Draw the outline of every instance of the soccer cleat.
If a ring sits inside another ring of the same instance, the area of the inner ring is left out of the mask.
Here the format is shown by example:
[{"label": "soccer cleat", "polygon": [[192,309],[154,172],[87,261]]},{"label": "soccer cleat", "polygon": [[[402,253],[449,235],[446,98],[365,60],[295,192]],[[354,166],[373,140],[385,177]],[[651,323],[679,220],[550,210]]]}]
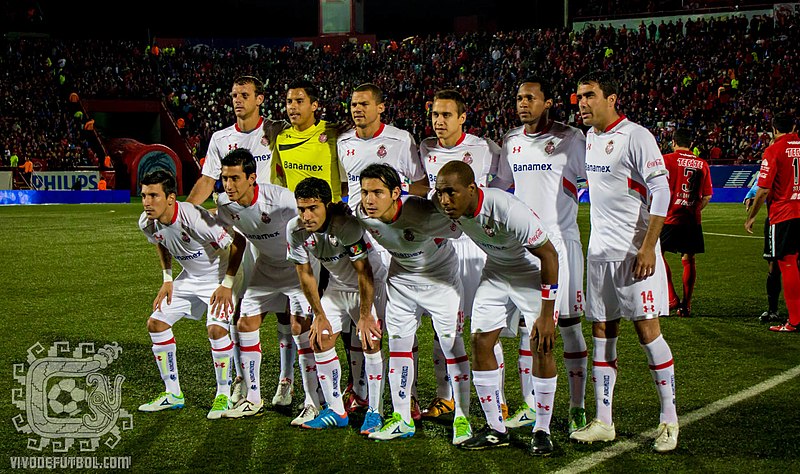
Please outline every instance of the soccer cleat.
[{"label": "soccer cleat", "polygon": [[349,384],[343,394],[342,399],[345,409],[347,413],[352,413],[360,409],[364,409],[368,407],[368,401],[360,397],[354,392],[352,388],[352,384]]},{"label": "soccer cleat", "polygon": [[535,425],[535,418],[536,412],[525,403],[524,403],[522,407],[513,415],[505,420],[505,424],[507,428],[517,428],[531,426]]},{"label": "soccer cleat", "polygon": [[454,419],[453,426],[453,435],[452,444],[457,446],[470,439],[473,435],[472,429],[470,424],[468,420],[465,416],[459,416]]},{"label": "soccer cleat", "polygon": [[418,401],[413,395],[411,398],[411,414],[412,420],[417,421],[421,420],[422,416],[422,415]]},{"label": "soccer cleat", "polygon": [[766,311],[761,314],[759,321],[763,323],[779,323],[783,321],[777,312]]},{"label": "soccer cleat", "polygon": [[349,422],[349,418],[347,414],[339,415],[330,408],[326,408],[315,418],[301,425],[301,428],[322,430],[321,429],[348,427]]},{"label": "soccer cleat", "polygon": [[470,438],[458,445],[459,448],[470,450],[479,450],[504,446],[508,446],[510,441],[510,435],[508,431],[502,433],[493,429],[488,424]]},{"label": "soccer cleat", "polygon": [[212,409],[208,412],[207,417],[208,419],[213,420],[222,418],[224,412],[231,408],[230,400],[228,396],[223,394],[218,394],[215,398],[212,404]]},{"label": "soccer cleat", "polygon": [[415,433],[415,427],[412,420],[410,424],[405,422],[402,417],[398,412],[394,412],[391,418],[387,419],[381,428],[377,431],[373,432],[368,435],[368,438],[373,440],[384,441],[399,438],[407,438],[413,436]]},{"label": "soccer cleat", "polygon": [[246,396],[246,389],[243,378],[238,376],[234,379],[231,390],[230,402],[233,407],[239,404],[242,399]]},{"label": "soccer cleat", "polygon": [[691,310],[686,307],[682,307],[677,309],[677,316],[681,318],[686,318],[691,317]]},{"label": "soccer cleat", "polygon": [[509,417],[509,411],[508,406],[506,403],[502,403],[501,406],[501,412],[503,420],[504,420]]},{"label": "soccer cleat", "polygon": [[287,378],[283,378],[279,383],[275,394],[272,399],[272,404],[278,406],[287,406],[291,405],[292,401],[293,389],[292,381]]},{"label": "soccer cleat", "polygon": [[300,426],[314,419],[319,415],[319,410],[313,405],[309,404],[304,406],[300,413],[296,418],[292,420],[290,424],[293,426]]},{"label": "soccer cleat", "polygon": [[222,415],[223,418],[240,418],[252,416],[259,416],[263,415],[263,401],[259,401],[257,404],[253,403],[246,399],[242,399],[231,408],[225,411]]},{"label": "soccer cleat", "polygon": [[534,431],[530,446],[530,454],[537,456],[545,456],[550,455],[553,451],[553,444],[550,437],[550,434],[543,430]]},{"label": "soccer cleat", "polygon": [[586,426],[586,418],[585,409],[580,407],[571,407],[569,413],[568,429],[570,434]]},{"label": "soccer cleat", "polygon": [[677,422],[673,423],[660,423],[658,429],[658,434],[655,439],[653,447],[656,452],[666,452],[674,450],[677,446],[679,431],[679,426]]},{"label": "soccer cleat", "polygon": [[364,420],[360,429],[360,433],[364,435],[368,435],[372,433],[376,432],[381,428],[383,424],[383,420],[380,414],[375,411],[371,409],[366,413]]},{"label": "soccer cleat", "polygon": [[421,412],[421,418],[437,418],[445,414],[453,412],[455,407],[454,400],[450,399],[450,400],[438,397],[436,397],[431,402],[428,407]]},{"label": "soccer cleat", "polygon": [[787,321],[783,324],[775,326],[771,326],[770,325],[769,330],[775,332],[794,332],[798,331],[798,328]]},{"label": "soccer cleat", "polygon": [[570,434],[570,439],[582,443],[590,443],[597,441],[612,441],[616,438],[615,428],[613,423],[609,426],[598,419],[594,419],[584,427],[575,431]]},{"label": "soccer cleat", "polygon": [[182,393],[177,396],[165,391],[161,393],[148,403],[143,404],[138,407],[138,410],[144,412],[154,412],[173,409],[178,409],[184,407],[184,397]]}]

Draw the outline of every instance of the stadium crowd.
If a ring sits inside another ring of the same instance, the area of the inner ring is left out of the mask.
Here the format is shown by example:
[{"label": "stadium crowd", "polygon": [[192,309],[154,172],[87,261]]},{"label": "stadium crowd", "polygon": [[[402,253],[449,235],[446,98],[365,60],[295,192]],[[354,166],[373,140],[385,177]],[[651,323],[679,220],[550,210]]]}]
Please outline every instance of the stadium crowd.
[{"label": "stadium crowd", "polygon": [[513,100],[521,73],[528,70],[552,79],[556,86],[555,118],[582,127],[574,95],[576,78],[597,67],[615,72],[623,87],[623,112],[652,131],[666,152],[675,126],[686,126],[694,131],[693,148],[712,163],[756,162],[770,140],[771,109],[797,103],[800,87],[795,80],[800,59],[796,45],[800,39],[797,15],[775,27],[770,16],[747,18],[734,16],[726,19],[690,21],[650,28],[643,22],[619,29],[590,27],[582,31],[551,29],[406,38],[403,42],[381,41],[375,48],[351,44],[336,52],[326,48],[269,48],[258,45],[230,49],[200,45],[161,49],[157,55],[146,45],[127,41],[8,38],[0,61],[2,160],[4,166],[13,152],[54,170],[98,163],[83,127],[88,117],[76,117],[67,98],[73,91],[83,97],[112,98],[163,98],[182,125],[189,145],[201,159],[212,132],[230,124],[229,79],[244,73],[264,78],[268,96],[263,109],[265,117],[284,118],[285,84],[301,76],[320,84],[325,120],[348,120],[348,94],[356,84],[372,81],[387,92],[386,122],[409,131],[418,141],[433,134],[429,118],[431,100],[435,89],[458,87],[469,105],[465,131],[498,140],[517,122]]}]

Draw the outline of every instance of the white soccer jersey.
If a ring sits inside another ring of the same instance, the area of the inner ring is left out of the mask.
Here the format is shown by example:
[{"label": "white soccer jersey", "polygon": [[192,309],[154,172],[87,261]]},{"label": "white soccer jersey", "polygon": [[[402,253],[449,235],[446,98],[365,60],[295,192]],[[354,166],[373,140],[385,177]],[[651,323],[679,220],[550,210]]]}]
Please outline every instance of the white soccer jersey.
[{"label": "white soccer jersey", "polygon": [[[375,163],[385,163],[391,165],[408,183],[417,181],[425,177],[425,172],[419,161],[417,145],[413,137],[407,131],[388,125],[382,124],[374,136],[368,139],[359,138],[353,128],[337,138],[337,150],[342,169],[347,171],[349,189],[348,204],[354,211],[359,204],[361,200],[360,172],[368,166]],[[404,190],[408,192],[407,185],[404,181]]]},{"label": "white soccer jersey", "polygon": [[376,282],[385,280],[385,270],[379,256],[366,242],[364,230],[354,216],[337,215],[332,217],[324,232],[309,232],[305,230],[299,216],[288,222],[286,231],[288,243],[287,259],[297,264],[309,264],[309,255],[315,256],[330,273],[330,278],[326,291],[358,291],[358,275],[350,262],[368,258],[373,271],[373,277]]},{"label": "white soccer jersey", "polygon": [[255,129],[245,133],[240,130],[237,124],[232,125],[224,129],[214,132],[209,143],[202,174],[217,180],[221,178],[221,160],[231,151],[238,148],[247,148],[252,154],[257,164],[256,177],[257,182],[266,184],[271,183],[272,152],[267,138],[264,134],[263,126],[264,118],[262,117]]},{"label": "white soccer jersey", "polygon": [[623,117],[598,134],[592,127],[587,134],[586,147],[586,172],[591,204],[591,230],[587,258],[596,261],[621,261],[628,257],[635,256],[642,244],[649,224],[649,191],[646,183],[649,179],[667,173],[661,153],[654,137],[647,129]]},{"label": "white soccer jersey", "polygon": [[191,278],[203,281],[221,281],[227,270],[230,246],[233,242],[233,238],[224,227],[220,225],[206,209],[189,203],[176,201],[173,219],[170,224],[165,225],[156,220],[149,219],[144,211],[139,218],[139,226],[150,243],[163,245]]},{"label": "white soccer jersey", "polygon": [[579,129],[554,121],[548,128],[540,133],[526,134],[523,126],[510,130],[504,138],[497,174],[498,182],[514,182],[514,194],[535,211],[551,238],[566,240],[580,240],[580,232],[577,224],[578,202],[578,178],[585,178],[585,137]]},{"label": "white soccer jersey", "polygon": [[396,282],[417,285],[450,282],[457,278],[458,264],[454,249],[448,238],[456,238],[461,234],[454,222],[437,210],[431,201],[417,196],[405,195],[400,198],[398,210],[392,222],[386,224],[378,219],[368,217],[360,207],[355,211],[361,224],[379,244],[385,248],[392,256],[389,271],[389,278]]},{"label": "white soccer jersey", "polygon": [[297,215],[297,207],[295,198],[292,192],[285,188],[270,184],[255,184],[253,200],[248,206],[244,206],[235,201],[231,201],[224,192],[219,195],[217,205],[217,215],[220,222],[227,226],[233,226],[258,250],[259,254],[258,260],[267,263],[272,266],[285,267],[294,266],[286,260],[286,224]]},{"label": "white soccer jersey", "polygon": [[455,221],[459,228],[487,254],[486,266],[507,268],[510,272],[519,271],[524,265],[538,269],[540,265],[539,260],[526,249],[539,247],[548,241],[548,236],[541,222],[533,211],[517,197],[503,190],[491,188],[477,189],[480,194],[479,202],[475,215],[461,217]]},{"label": "white soccer jersey", "polygon": [[488,186],[489,176],[497,173],[500,150],[499,146],[491,140],[464,133],[454,147],[449,148],[442,146],[437,137],[428,137],[420,143],[420,159],[427,173],[431,189],[435,188],[437,174],[446,163],[452,161],[462,161],[468,164],[474,171],[476,183],[481,187]]}]

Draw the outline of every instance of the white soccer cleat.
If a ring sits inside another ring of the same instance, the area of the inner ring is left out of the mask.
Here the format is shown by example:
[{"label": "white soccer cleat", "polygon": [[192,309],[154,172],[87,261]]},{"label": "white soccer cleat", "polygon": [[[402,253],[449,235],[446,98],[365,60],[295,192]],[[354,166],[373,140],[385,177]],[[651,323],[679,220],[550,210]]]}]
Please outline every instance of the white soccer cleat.
[{"label": "white soccer cleat", "polygon": [[182,393],[177,396],[169,392],[162,392],[152,400],[139,406],[137,410],[144,412],[155,412],[165,410],[182,408],[184,405],[184,397]]},{"label": "white soccer cleat", "polygon": [[242,377],[237,376],[234,380],[232,386],[231,391],[230,402],[232,406],[236,406],[242,400],[245,398],[247,389],[246,388]]},{"label": "white soccer cleat", "polygon": [[291,405],[292,401],[293,393],[293,385],[291,380],[287,379],[282,379],[279,383],[275,394],[272,399],[272,404],[278,406],[287,406]]},{"label": "white soccer cleat", "polygon": [[252,416],[259,416],[263,414],[263,401],[259,401],[258,403],[253,403],[246,399],[243,399],[232,408],[223,412],[222,417],[225,418],[240,418]]},{"label": "white soccer cleat", "polygon": [[659,423],[658,432],[653,445],[655,452],[666,452],[674,450],[677,446],[679,431],[679,426],[677,422],[675,423]]},{"label": "white soccer cleat", "polygon": [[385,441],[400,438],[405,438],[412,437],[415,433],[415,427],[412,419],[411,423],[406,423],[398,412],[394,412],[391,418],[387,419],[381,429],[368,435],[369,439],[380,441]]},{"label": "white soccer cleat", "polygon": [[504,420],[504,422],[507,428],[515,428],[526,427],[535,425],[536,417],[536,412],[525,403],[524,403],[522,407],[512,416]]},{"label": "white soccer cleat", "polygon": [[612,441],[616,438],[615,428],[613,423],[609,426],[598,419],[594,419],[584,427],[575,431],[570,435],[570,439],[582,443],[590,443],[598,441],[604,442],[607,441]]},{"label": "white soccer cleat", "polygon": [[300,426],[316,418],[319,414],[319,410],[313,405],[309,404],[304,406],[304,407],[300,413],[296,418],[292,420],[290,424],[293,426]]}]

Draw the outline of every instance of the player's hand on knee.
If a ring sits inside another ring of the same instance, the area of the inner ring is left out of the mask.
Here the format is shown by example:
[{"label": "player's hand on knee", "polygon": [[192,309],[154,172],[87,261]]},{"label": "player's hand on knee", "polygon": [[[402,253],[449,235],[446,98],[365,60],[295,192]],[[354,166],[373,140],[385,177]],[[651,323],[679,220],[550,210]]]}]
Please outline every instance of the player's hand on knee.
[{"label": "player's hand on knee", "polygon": [[531,348],[535,347],[537,352],[541,354],[546,354],[552,352],[555,342],[555,324],[551,315],[546,315],[542,314],[535,322],[531,332]]},{"label": "player's hand on knee", "polygon": [[167,301],[167,305],[171,304],[173,288],[173,282],[164,282],[161,287],[154,301],[153,306],[153,310],[156,311],[156,310],[161,311],[161,305],[165,297]]},{"label": "player's hand on knee", "polygon": [[362,347],[368,348],[373,350],[380,347],[380,343],[382,336],[382,331],[377,320],[371,315],[371,314],[367,317],[361,317],[357,325],[358,335],[362,345]]},{"label": "player's hand on knee", "polygon": [[234,309],[234,306],[232,294],[232,289],[221,285],[214,291],[211,297],[210,302],[212,314],[217,317],[232,314]]},{"label": "player's hand on knee", "polygon": [[333,332],[330,324],[326,317],[316,314],[312,322],[309,335],[311,341],[319,347],[323,347],[326,346]]}]

